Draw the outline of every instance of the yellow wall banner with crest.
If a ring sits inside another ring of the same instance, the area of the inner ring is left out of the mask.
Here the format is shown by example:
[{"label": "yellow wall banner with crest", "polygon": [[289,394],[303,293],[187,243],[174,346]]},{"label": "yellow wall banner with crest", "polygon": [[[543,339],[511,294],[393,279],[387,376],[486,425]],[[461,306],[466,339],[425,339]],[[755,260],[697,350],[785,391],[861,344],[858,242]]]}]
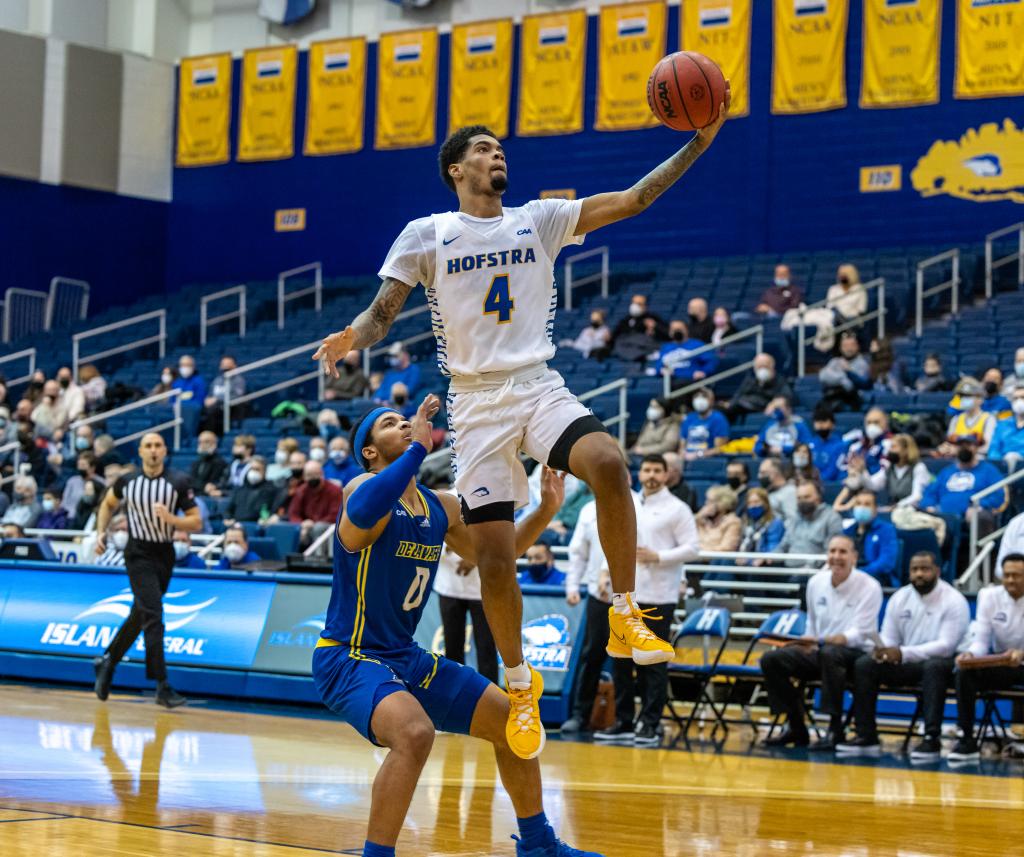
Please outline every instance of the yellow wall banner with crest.
[{"label": "yellow wall banner with crest", "polygon": [[653,68],[666,53],[667,7],[663,1],[601,6],[599,16],[598,75],[595,129],[609,131],[654,127],[659,122],[648,106],[646,94],[647,81]]},{"label": "yellow wall banner with crest", "polygon": [[223,163],[229,160],[229,129],[231,110],[231,93],[232,59],[229,53],[181,59],[179,71],[179,100],[178,104],[176,166],[199,166]]},{"label": "yellow wall banner with crest", "polygon": [[449,132],[465,126],[480,124],[489,127],[500,139],[508,136],[512,69],[513,24],[511,19],[506,19],[453,26],[451,37],[451,60],[449,106]]},{"label": "yellow wall banner with crest", "polygon": [[366,40],[360,37],[316,42],[310,45],[308,56],[309,63],[306,125],[303,151],[305,155],[325,155],[356,152],[363,148],[363,137],[366,65]]},{"label": "yellow wall banner with crest", "polygon": [[438,35],[435,28],[382,34],[378,46],[377,106],[376,114],[375,149],[395,149],[433,145],[436,138],[436,108]]},{"label": "yellow wall banner with crest", "polygon": [[239,124],[239,139],[237,157],[239,161],[271,160],[291,157],[294,152],[294,112],[297,60],[297,48],[293,45],[249,50],[244,53]]},{"label": "yellow wall banner with crest", "polygon": [[576,9],[569,12],[524,16],[521,27],[519,90],[516,133],[520,136],[532,136],[573,133],[583,130],[583,98],[587,13],[585,9]]},{"label": "yellow wall banner with crest", "polygon": [[939,99],[939,58],[941,23],[941,0],[864,0],[863,67],[859,105],[863,108],[912,106],[937,103]]},{"label": "yellow wall banner with crest", "polygon": [[954,0],[957,4],[957,22],[956,69],[954,87],[954,97],[965,99],[1024,95],[1024,0]]},{"label": "yellow wall banner with crest", "polygon": [[752,0],[683,0],[682,6],[680,43],[684,50],[700,52],[715,61],[730,84],[731,97],[730,118],[749,115],[749,102],[751,15]]},{"label": "yellow wall banner with crest", "polygon": [[848,0],[774,0],[772,94],[772,112],[778,114],[809,113],[845,107],[847,102],[845,83],[845,48],[848,17]]}]

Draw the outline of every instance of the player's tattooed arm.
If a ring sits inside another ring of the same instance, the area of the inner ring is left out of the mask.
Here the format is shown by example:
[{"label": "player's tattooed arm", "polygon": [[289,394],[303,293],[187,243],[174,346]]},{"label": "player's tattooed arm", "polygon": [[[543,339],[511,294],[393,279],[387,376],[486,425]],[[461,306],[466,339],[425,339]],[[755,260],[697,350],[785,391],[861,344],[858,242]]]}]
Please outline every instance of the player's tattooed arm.
[{"label": "player's tattooed arm", "polygon": [[680,150],[649,173],[632,187],[629,192],[634,198],[638,213],[644,210],[659,197],[683,175],[704,151],[705,147],[696,137]]}]

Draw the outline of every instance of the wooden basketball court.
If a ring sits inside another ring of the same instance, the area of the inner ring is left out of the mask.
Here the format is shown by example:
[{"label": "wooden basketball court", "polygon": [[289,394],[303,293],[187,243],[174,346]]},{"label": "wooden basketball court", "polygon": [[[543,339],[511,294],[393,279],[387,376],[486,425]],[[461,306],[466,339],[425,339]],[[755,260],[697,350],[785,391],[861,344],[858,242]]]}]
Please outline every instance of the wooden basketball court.
[{"label": "wooden basketball court", "polygon": [[[198,701],[171,713],[155,707],[150,696],[116,693],[104,704],[86,691],[0,684],[0,853],[6,857],[136,855],[294,857],[325,853],[360,854],[372,778],[380,756],[347,726],[311,710],[238,710]],[[658,854],[674,857],[790,855],[903,855],[1020,855],[1024,782],[1021,763],[989,759],[967,772],[953,772],[943,763],[916,770],[891,753],[878,764],[807,761],[804,756],[749,751],[749,733],[735,735],[721,751],[695,744],[695,752],[608,747],[552,740],[543,754],[546,811],[558,831],[571,844],[617,857]],[[510,803],[497,785],[495,765],[487,746],[463,737],[438,736],[398,849],[399,855],[512,855],[515,826]]]}]

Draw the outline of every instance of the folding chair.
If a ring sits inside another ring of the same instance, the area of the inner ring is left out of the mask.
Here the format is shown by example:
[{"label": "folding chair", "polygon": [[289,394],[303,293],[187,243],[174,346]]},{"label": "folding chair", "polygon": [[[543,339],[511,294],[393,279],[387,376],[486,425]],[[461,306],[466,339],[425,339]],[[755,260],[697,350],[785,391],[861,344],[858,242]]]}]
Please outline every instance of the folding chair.
[{"label": "folding chair", "polygon": [[1013,702],[1024,702],[1024,686],[1018,685],[1011,688],[985,691],[980,695],[985,705],[979,724],[976,740],[980,747],[987,740],[993,741],[1001,748],[1013,740],[1008,729],[1009,723],[1002,715],[997,706],[998,702],[1002,700]]},{"label": "folding chair", "polygon": [[[680,730],[670,746],[675,746],[681,736],[688,743],[688,731],[694,720],[698,711],[705,704],[710,706],[716,721],[712,735],[720,724],[727,732],[728,727],[724,719],[724,706],[720,712],[708,691],[711,680],[716,674],[721,657],[727,644],[731,622],[731,614],[727,608],[710,606],[695,611],[688,616],[673,641],[677,659],[686,655],[680,651],[680,644],[690,638],[700,638],[701,663],[697,664],[675,661],[669,663],[669,709]],[[672,686],[672,677],[695,680],[698,684],[698,691],[688,718],[684,721],[675,709],[674,702],[674,693]],[[712,640],[719,640],[718,644],[712,655]]]}]

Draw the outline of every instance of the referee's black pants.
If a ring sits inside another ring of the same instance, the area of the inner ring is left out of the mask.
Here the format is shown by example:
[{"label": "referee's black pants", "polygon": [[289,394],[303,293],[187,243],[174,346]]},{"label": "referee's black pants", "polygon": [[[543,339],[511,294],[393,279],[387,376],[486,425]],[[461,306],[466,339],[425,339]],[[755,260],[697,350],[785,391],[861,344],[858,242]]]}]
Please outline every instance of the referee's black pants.
[{"label": "referee's black pants", "polygon": [[861,650],[845,646],[826,644],[818,648],[796,645],[789,645],[766,653],[762,656],[760,664],[772,713],[787,715],[790,726],[795,732],[806,731],[802,689],[793,683],[793,679],[821,681],[821,711],[831,716],[833,731],[840,731],[843,709],[843,696],[848,677],[852,672],[857,659],[865,653]]},{"label": "referee's black pants", "polygon": [[947,689],[952,678],[954,663],[953,659],[938,657],[910,663],[879,663],[869,654],[865,654],[856,660],[854,671],[854,712],[858,737],[877,738],[876,708],[880,684],[895,687],[920,687],[925,735],[936,738],[940,738]]},{"label": "referee's black pants", "polygon": [[124,559],[134,599],[130,613],[106,651],[115,666],[119,663],[142,631],[145,644],[146,676],[151,680],[164,681],[166,677],[162,599],[168,588],[172,575],[175,558],[172,544],[130,539],[124,551]]},{"label": "referee's black pants", "polygon": [[[616,702],[616,717],[619,722],[632,726],[635,722],[655,729],[660,722],[668,698],[668,663],[661,663],[645,666],[635,665],[632,659],[614,658],[613,663],[613,674]],[[662,639],[670,639],[671,625],[676,603],[666,604],[637,604],[641,610],[654,609],[660,618],[650,618],[645,622],[650,631]],[[641,706],[638,719],[635,710],[635,697],[638,689],[641,700]]]},{"label": "referee's black pants", "polygon": [[580,656],[580,662],[573,711],[573,716],[579,719],[583,729],[588,729],[599,686],[602,669],[608,658],[607,651],[609,636],[609,604],[589,594],[586,598],[586,622]]},{"label": "referee's black pants", "polygon": [[477,671],[494,684],[498,684],[498,665],[496,645],[484,612],[482,601],[471,599],[462,599],[439,595],[439,606],[445,643],[445,657],[460,664],[465,664],[466,622],[466,612],[470,614],[473,631],[473,638],[476,650]]}]

